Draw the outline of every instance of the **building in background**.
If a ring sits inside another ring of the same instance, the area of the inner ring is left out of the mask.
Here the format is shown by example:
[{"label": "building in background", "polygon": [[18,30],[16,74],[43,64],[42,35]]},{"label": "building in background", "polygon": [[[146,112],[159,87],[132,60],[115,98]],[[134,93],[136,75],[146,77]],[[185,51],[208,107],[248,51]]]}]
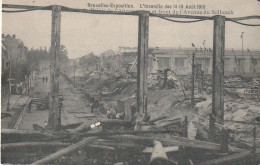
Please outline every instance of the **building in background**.
[{"label": "building in background", "polygon": [[[159,70],[163,70],[169,68],[176,73],[180,75],[184,75],[191,74],[192,68],[192,57],[193,51],[195,54],[195,63],[203,70],[205,74],[212,74],[213,54],[212,48],[207,49],[186,48],[158,47],[148,48],[148,69],[149,73],[155,73]],[[99,56],[92,53],[86,55],[74,60],[76,66],[78,65],[87,72],[92,71],[109,70],[120,71],[125,68],[128,70],[131,68],[131,72],[137,72],[137,66],[136,68],[138,52],[136,47],[124,47],[120,46],[117,50],[107,50],[100,54]],[[248,50],[243,52],[243,56],[241,50],[226,49],[224,57],[224,67],[225,75],[236,75],[249,76],[251,77],[256,76],[260,76],[260,50]]]},{"label": "building in background", "polygon": [[[9,96],[10,92],[14,94],[19,94],[24,87],[29,85],[27,84],[29,83],[26,84],[29,73],[29,68],[27,54],[28,50],[25,46],[22,40],[16,38],[16,35],[9,35],[2,34],[2,76],[1,74],[2,79],[1,86],[2,84],[1,92],[2,100],[6,99]],[[17,89],[22,89],[18,91]]]},{"label": "building in background", "polygon": [[27,47],[25,47],[23,41],[19,39],[16,38],[16,35],[12,35],[12,36],[8,34],[6,35],[2,34],[2,40],[5,45],[7,50],[10,54],[10,60],[13,62],[20,62],[18,63],[26,62],[27,58],[26,54],[27,50]]},{"label": "building in background", "polygon": [[[193,52],[195,52],[195,64],[200,64],[203,71],[207,74],[212,74],[212,67],[213,53],[211,49],[197,50],[194,48],[158,48],[152,50],[152,55],[158,59],[158,69],[162,70],[166,68],[169,68],[174,71],[178,74],[191,74],[191,70],[192,56]],[[243,56],[241,50],[226,49],[224,57],[224,67],[225,75],[231,75],[254,76],[260,76],[260,50],[256,50],[252,51],[248,50],[243,53]]]}]

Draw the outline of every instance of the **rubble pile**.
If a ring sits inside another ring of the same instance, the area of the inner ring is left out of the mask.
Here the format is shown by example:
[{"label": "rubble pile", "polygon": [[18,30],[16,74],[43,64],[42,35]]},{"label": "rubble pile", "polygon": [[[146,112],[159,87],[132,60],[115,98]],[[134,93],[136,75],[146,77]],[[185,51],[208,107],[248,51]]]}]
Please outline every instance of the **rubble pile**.
[{"label": "rubble pile", "polygon": [[[235,138],[234,139],[236,142],[241,141],[241,139],[245,140],[252,139],[253,135],[253,129],[254,125],[252,124],[236,123],[237,122],[245,122],[252,123],[256,120],[255,119],[256,116],[260,116],[260,112],[259,107],[260,107],[260,103],[250,100],[232,98],[227,96],[225,96],[224,109],[225,109],[224,114],[224,127],[229,130],[230,130],[231,136]],[[208,125],[211,112],[211,107],[212,101],[210,96],[207,96],[207,100],[204,101],[196,104],[196,108],[198,109],[198,115],[200,118],[198,122],[208,128]],[[248,143],[248,146],[252,146],[253,141],[250,142],[252,143]],[[258,130],[257,133],[258,138],[260,134]]]},{"label": "rubble pile", "polygon": [[[28,136],[31,138],[22,138],[23,141],[13,143],[12,139],[7,139],[5,134],[11,135],[14,139],[18,132],[11,132],[7,130],[4,135],[4,153],[5,161],[9,162],[32,163],[40,164],[44,163],[69,164],[80,164],[84,162],[88,164],[148,164],[157,158],[157,148],[163,151],[164,159],[180,164],[185,162],[179,158],[183,157],[183,148],[185,148],[187,159],[195,164],[214,159],[221,159],[223,151],[220,150],[221,145],[215,143],[205,142],[200,140],[207,140],[208,134],[209,115],[211,114],[211,96],[205,92],[200,94],[195,90],[195,110],[191,108],[190,76],[185,76],[176,78],[169,76],[171,83],[175,85],[162,88],[163,84],[162,77],[156,74],[149,76],[148,108],[149,120],[141,123],[140,130],[136,130],[133,120],[124,120],[123,114],[135,105],[136,99],[136,80],[132,74],[123,71],[115,74],[111,73],[86,73],[75,77],[76,88],[84,94],[87,106],[91,107],[94,113],[102,113],[104,116],[104,120],[90,124],[88,122],[62,126],[62,130],[58,132],[53,133],[42,127],[37,127],[38,132],[28,132],[23,136]],[[250,100],[240,99],[226,95],[225,98],[225,120],[248,121],[253,121],[256,115],[260,115],[259,109],[260,103]],[[232,131],[231,136],[232,141],[239,141],[251,149],[252,143],[252,125],[246,125],[239,123],[225,122],[225,127]],[[251,155],[249,151],[234,147],[232,142],[232,150],[224,153],[230,157],[237,154]],[[17,157],[10,157],[9,154],[21,146],[30,146],[30,150],[21,152],[17,149]],[[73,84],[74,77],[67,77],[64,75],[69,82]],[[207,156],[198,158],[198,154]],[[54,153],[47,156],[46,153]],[[76,115],[80,118],[80,113]],[[258,138],[256,143],[260,142]]]},{"label": "rubble pile", "polygon": [[[191,75],[186,75],[178,76],[171,73],[168,76],[168,82],[172,83],[173,85],[168,84],[167,88],[163,88],[163,77],[162,73],[154,73],[148,75],[148,112],[150,117],[150,121],[157,120],[151,125],[143,126],[143,129],[148,130],[160,129],[161,128],[169,130],[178,130],[179,134],[181,134],[180,128],[186,116],[190,122],[189,126],[189,135],[195,139],[208,140],[209,117],[212,112],[211,108],[212,104],[211,91],[211,76],[207,75],[204,76],[204,89],[200,94],[198,89],[199,82],[195,80],[195,110],[191,110]],[[97,110],[110,117],[111,118],[122,118],[120,117],[115,117],[122,115],[122,109],[119,104],[119,101],[123,101],[124,106],[129,109],[135,103],[136,97],[136,80],[133,72],[130,74],[123,70],[122,72],[112,73],[106,73],[98,76],[94,74],[88,74],[77,79],[77,83],[84,89],[88,96],[99,98],[102,107]],[[256,101],[241,99],[235,94],[226,90],[225,93],[225,120],[244,121],[248,122],[253,121],[255,116],[260,115],[259,109],[260,105]],[[224,127],[230,130],[235,140],[242,140],[246,141],[250,138],[252,138],[252,125],[247,125],[240,123],[225,122]],[[234,79],[233,77],[226,78],[226,83]],[[245,83],[245,80],[237,81],[235,83]],[[257,84],[251,82],[254,80],[247,80],[247,83]]]},{"label": "rubble pile", "polygon": [[[151,120],[158,117],[169,116],[173,116],[175,117],[170,119],[182,118],[183,119],[185,115],[188,116],[192,116],[189,114],[196,114],[200,117],[209,120],[209,116],[211,113],[211,107],[212,99],[209,93],[198,94],[198,92],[195,88],[195,102],[197,111],[193,112],[189,110],[191,105],[190,98],[190,75],[183,76],[179,76],[178,79],[171,76],[168,77],[174,79],[177,89],[162,89],[162,76],[159,72],[158,74],[149,74],[148,78],[149,90],[148,96],[149,98],[148,109]],[[87,76],[79,78],[77,82],[79,84],[85,89],[88,94],[97,97],[101,97],[104,109],[110,110],[111,109],[118,111],[118,100],[121,100],[131,98],[135,98],[136,88],[136,81],[133,76],[124,71],[113,74],[111,73],[107,74],[103,74],[99,77],[93,76]],[[226,94],[225,99],[225,120],[249,121],[253,120],[254,116],[260,115],[258,111],[259,107],[258,102],[232,97]],[[228,129],[243,132],[250,130],[252,126],[235,123],[226,123]],[[211,81],[210,76],[205,75],[205,86],[210,87]],[[234,77],[229,77],[226,82],[235,79]],[[242,83],[242,78],[241,81],[235,81],[238,83]],[[187,90],[182,91],[183,87]],[[208,122],[202,121],[203,122],[208,124]]]}]

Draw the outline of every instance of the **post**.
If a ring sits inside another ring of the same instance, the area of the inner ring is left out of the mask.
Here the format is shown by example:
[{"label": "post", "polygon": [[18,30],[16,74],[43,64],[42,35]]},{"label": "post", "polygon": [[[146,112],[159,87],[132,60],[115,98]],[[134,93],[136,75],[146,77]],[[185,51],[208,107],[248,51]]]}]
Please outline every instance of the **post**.
[{"label": "post", "polygon": [[195,84],[194,86],[195,80],[195,76],[194,78],[195,74],[194,72],[196,71],[194,71],[195,67],[195,61],[194,63],[195,57],[195,53],[193,50],[192,59],[192,84],[191,99],[191,109],[194,110],[195,103],[194,100],[194,90],[195,86],[194,88]]},{"label": "post", "polygon": [[163,87],[166,88],[167,88],[168,75],[168,71],[170,71],[170,68],[166,68],[165,70],[164,68],[164,83]]},{"label": "post", "polygon": [[74,84],[73,82],[75,88],[75,58],[73,61],[73,66],[74,78]]},{"label": "post", "polygon": [[141,12],[139,16],[139,20],[138,39],[138,50],[137,69],[137,112],[142,113],[144,113],[144,120],[147,116],[147,100],[148,102],[147,93],[147,87],[148,67],[148,45],[149,25],[149,12]]},{"label": "post", "polygon": [[221,151],[224,152],[228,152],[229,144],[229,130],[225,128],[222,128],[221,135]]},{"label": "post", "polygon": [[183,128],[183,137],[189,138],[188,137],[188,116],[185,116],[185,118]]},{"label": "post", "polygon": [[28,74],[28,79],[27,77],[28,81],[27,79],[28,83],[28,97],[30,94],[30,74]]},{"label": "post", "polygon": [[213,84],[212,93],[212,113],[210,118],[211,122],[210,120],[209,136],[211,139],[215,137],[215,128],[214,124],[216,121],[219,125],[224,123],[224,62],[225,42],[225,17],[223,16],[215,16],[214,19],[214,24],[213,45],[213,72],[212,77]]},{"label": "post", "polygon": [[11,81],[10,83],[11,77],[11,61],[9,61],[9,77],[8,81],[9,87],[9,93],[8,98],[6,111],[10,111],[10,104],[11,90]]},{"label": "post", "polygon": [[252,155],[252,164],[256,164],[257,159],[256,156],[256,123],[254,123],[253,134],[253,140]]},{"label": "post", "polygon": [[61,7],[59,6],[53,6],[52,9],[52,21],[51,42],[51,64],[50,73],[51,71],[50,80],[50,91],[49,100],[50,106],[48,122],[48,127],[55,130],[59,129],[61,123],[59,109],[59,70],[60,64],[59,66],[60,60],[60,34],[61,14]]},{"label": "post", "polygon": [[242,58],[244,54],[243,47],[243,36],[244,32],[241,33],[242,46]]}]

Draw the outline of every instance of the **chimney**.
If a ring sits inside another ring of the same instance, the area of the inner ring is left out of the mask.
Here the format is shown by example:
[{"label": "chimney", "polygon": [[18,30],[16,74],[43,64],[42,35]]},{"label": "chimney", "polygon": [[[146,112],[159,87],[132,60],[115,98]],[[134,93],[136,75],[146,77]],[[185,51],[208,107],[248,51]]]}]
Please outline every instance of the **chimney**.
[{"label": "chimney", "polygon": [[16,35],[12,35],[12,38],[15,39],[16,39]]},{"label": "chimney", "polygon": [[5,34],[2,34],[2,38],[5,38]]}]

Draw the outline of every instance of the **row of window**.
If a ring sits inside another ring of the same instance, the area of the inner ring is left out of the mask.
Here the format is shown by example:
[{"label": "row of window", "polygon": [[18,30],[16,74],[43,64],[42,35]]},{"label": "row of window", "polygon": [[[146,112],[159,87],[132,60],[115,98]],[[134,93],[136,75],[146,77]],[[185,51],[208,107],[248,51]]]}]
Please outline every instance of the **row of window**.
[{"label": "row of window", "polygon": [[[158,66],[161,67],[170,67],[170,57],[158,57]],[[185,63],[187,66],[187,62],[186,59],[188,58],[182,57],[176,57],[175,60],[175,67],[180,68],[181,68],[185,67]],[[203,66],[209,66],[210,64],[210,58],[195,58],[195,63],[197,64],[201,64]]]},{"label": "row of window", "polygon": [[[175,67],[179,68],[183,68],[183,67],[187,66],[188,63],[191,63],[187,61],[187,58],[185,57],[176,57],[175,60]],[[161,67],[170,67],[171,59],[170,57],[158,57],[158,66]],[[195,64],[201,64],[204,68],[204,66],[206,67],[210,66],[210,58],[195,58]],[[235,58],[235,63],[240,66],[245,66],[246,59],[244,58]],[[231,59],[229,58],[225,58],[224,60],[224,64],[227,66],[229,66],[231,63]]]}]

